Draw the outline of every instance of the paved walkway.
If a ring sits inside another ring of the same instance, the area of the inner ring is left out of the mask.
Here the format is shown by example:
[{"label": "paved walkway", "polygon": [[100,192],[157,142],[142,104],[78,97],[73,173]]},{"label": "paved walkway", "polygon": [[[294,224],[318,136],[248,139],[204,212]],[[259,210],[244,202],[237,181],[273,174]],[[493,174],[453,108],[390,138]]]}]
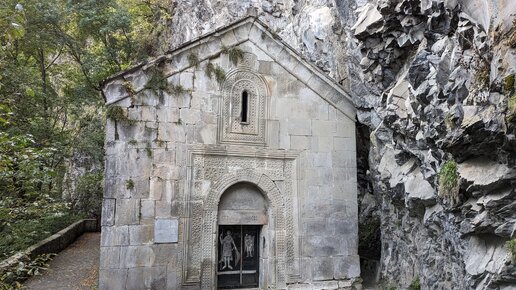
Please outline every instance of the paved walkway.
[{"label": "paved walkway", "polygon": [[97,289],[99,262],[100,240],[100,233],[86,233],[79,237],[76,241],[61,252],[51,261],[49,269],[40,276],[33,277],[24,283],[24,289],[45,290],[88,290]]}]

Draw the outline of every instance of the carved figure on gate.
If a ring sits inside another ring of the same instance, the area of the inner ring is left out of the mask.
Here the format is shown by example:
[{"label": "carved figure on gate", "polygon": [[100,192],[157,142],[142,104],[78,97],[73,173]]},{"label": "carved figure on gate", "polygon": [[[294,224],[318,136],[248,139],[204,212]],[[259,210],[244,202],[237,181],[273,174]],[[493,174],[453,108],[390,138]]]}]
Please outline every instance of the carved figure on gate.
[{"label": "carved figure on gate", "polygon": [[254,247],[254,236],[252,235],[246,234],[244,241],[246,253],[246,257],[253,257]]},{"label": "carved figure on gate", "polygon": [[225,237],[223,239],[223,234],[221,233],[219,237],[220,243],[222,247],[222,257],[219,263],[223,263],[223,265],[222,270],[226,268],[233,269],[231,265],[231,261],[233,260],[233,249],[235,252],[235,267],[238,263],[240,258],[240,254],[231,235],[231,231],[228,230]]}]

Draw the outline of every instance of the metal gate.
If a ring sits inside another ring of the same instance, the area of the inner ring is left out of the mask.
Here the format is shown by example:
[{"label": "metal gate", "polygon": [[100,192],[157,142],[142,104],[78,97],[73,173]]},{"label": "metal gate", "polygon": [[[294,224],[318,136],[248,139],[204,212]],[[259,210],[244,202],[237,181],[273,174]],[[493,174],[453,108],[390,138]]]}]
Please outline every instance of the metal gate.
[{"label": "metal gate", "polygon": [[217,268],[218,282],[218,289],[224,289],[258,287],[259,283],[259,240],[260,226],[250,225],[219,225],[218,248],[218,264]]}]

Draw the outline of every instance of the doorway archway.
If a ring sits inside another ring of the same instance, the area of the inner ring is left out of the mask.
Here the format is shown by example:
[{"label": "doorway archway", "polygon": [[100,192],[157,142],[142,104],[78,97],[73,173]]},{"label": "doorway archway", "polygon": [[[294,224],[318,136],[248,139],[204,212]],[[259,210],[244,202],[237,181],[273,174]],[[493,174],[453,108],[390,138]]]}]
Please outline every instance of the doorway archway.
[{"label": "doorway archway", "polygon": [[266,242],[269,236],[267,223],[268,219],[267,213],[268,202],[257,187],[250,183],[241,182],[230,186],[222,195],[219,202],[217,222],[218,226],[217,267],[217,288],[222,289],[249,288],[260,287],[260,265],[266,262]]},{"label": "doorway archway", "polygon": [[[260,193],[267,205],[266,216],[266,224],[262,225],[260,231],[260,244],[261,253],[259,267],[259,288],[267,288],[284,289],[286,285],[286,263],[285,250],[286,246],[285,227],[285,209],[283,197],[273,181],[266,174],[257,173],[252,170],[241,170],[234,173],[228,173],[215,182],[204,202],[202,236],[202,248],[203,252],[201,285],[202,289],[215,289],[217,285],[217,271],[219,263],[217,250],[220,240],[218,224],[219,212],[219,204],[226,206],[223,200],[221,204],[221,198],[232,185],[239,184],[245,184],[250,185]],[[250,218],[244,215],[239,218]],[[224,218],[222,213],[221,220]],[[265,243],[262,242],[265,237]]]}]

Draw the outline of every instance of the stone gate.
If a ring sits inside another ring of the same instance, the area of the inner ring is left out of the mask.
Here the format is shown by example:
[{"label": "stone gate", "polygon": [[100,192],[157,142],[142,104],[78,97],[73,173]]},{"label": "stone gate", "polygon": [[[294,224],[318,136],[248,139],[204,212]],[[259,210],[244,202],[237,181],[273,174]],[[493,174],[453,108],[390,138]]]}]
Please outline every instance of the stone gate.
[{"label": "stone gate", "polygon": [[235,288],[288,289],[346,288],[360,275],[357,251],[357,187],[355,129],[355,110],[346,91],[300,56],[256,18],[249,17],[183,45],[170,53],[116,75],[103,84],[107,109],[105,194],[103,204],[101,254],[100,289],[231,289]]}]

